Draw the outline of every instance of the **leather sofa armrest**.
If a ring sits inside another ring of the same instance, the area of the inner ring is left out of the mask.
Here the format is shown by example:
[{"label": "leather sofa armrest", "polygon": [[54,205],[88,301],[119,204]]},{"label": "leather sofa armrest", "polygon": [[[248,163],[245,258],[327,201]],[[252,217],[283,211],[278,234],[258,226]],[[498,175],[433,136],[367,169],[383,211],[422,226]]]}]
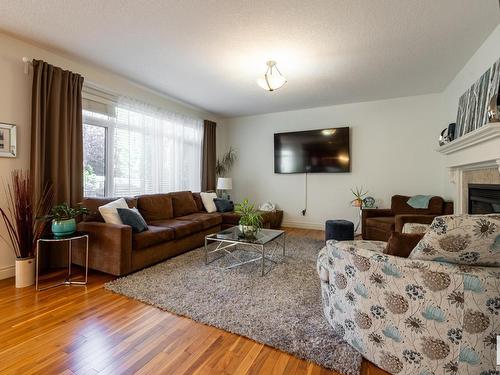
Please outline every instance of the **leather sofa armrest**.
[{"label": "leather sofa armrest", "polygon": [[393,211],[390,209],[363,209],[361,218],[362,222],[362,227],[361,225],[362,233],[362,238],[367,238],[367,234],[366,231],[367,227],[366,224],[366,220],[367,218],[376,217],[387,217],[394,216]]},{"label": "leather sofa armrest", "polygon": [[362,212],[362,217],[363,219],[367,218],[376,217],[387,217],[394,216],[394,212],[390,209],[363,209]]},{"label": "leather sofa armrest", "polygon": [[[78,231],[84,231],[89,233],[89,267],[96,270],[118,276],[127,274],[131,272],[132,242],[132,229],[129,225],[112,224],[97,222],[80,222],[78,225]],[[83,253],[81,253],[82,257],[81,262],[75,262],[78,264],[83,264]]]},{"label": "leather sofa armrest", "polygon": [[404,225],[406,223],[431,224],[434,219],[434,218],[439,215],[419,215],[404,214],[400,215],[396,215],[395,218],[395,231],[401,233]]}]

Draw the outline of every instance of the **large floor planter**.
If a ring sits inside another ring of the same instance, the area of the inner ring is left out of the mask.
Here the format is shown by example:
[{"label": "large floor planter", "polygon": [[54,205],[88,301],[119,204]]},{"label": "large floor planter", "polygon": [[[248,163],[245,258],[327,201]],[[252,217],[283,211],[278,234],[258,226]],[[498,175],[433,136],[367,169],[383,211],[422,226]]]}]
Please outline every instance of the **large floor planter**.
[{"label": "large floor planter", "polygon": [[26,258],[17,258],[15,264],[15,282],[16,288],[22,288],[30,286],[35,283],[35,267],[36,263],[34,257],[28,257]]}]

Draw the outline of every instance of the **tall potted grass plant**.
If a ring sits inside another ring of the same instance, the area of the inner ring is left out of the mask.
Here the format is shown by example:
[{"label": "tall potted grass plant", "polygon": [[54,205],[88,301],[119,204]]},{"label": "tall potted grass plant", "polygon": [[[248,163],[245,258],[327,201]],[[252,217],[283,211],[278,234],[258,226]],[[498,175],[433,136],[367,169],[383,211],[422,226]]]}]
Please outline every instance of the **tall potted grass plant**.
[{"label": "tall potted grass plant", "polygon": [[0,207],[0,214],[6,229],[6,235],[0,233],[0,236],[14,251],[16,258],[15,268],[16,278],[16,287],[20,288],[32,285],[34,284],[35,270],[35,263],[34,258],[37,242],[43,233],[47,222],[36,219],[45,215],[49,212],[52,199],[52,189],[47,187],[39,198],[35,198],[34,189],[33,184],[28,171],[18,170],[14,170],[11,174],[11,179],[4,187],[6,207]]}]

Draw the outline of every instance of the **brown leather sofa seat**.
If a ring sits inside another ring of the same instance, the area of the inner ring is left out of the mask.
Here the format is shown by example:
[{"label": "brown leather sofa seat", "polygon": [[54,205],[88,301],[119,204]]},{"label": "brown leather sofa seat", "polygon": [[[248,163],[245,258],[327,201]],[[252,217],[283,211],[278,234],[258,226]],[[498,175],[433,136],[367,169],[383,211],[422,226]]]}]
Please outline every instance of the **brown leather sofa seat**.
[{"label": "brown leather sofa seat", "polygon": [[176,218],[176,220],[194,221],[201,223],[202,229],[206,229],[222,224],[222,216],[217,213],[206,213],[198,212]]},{"label": "brown leather sofa seat", "polygon": [[174,231],[174,238],[177,239],[183,238],[196,233],[202,231],[203,229],[201,222],[183,220],[171,219],[169,220],[164,220],[154,221],[147,223],[154,226],[170,228]]},{"label": "brown leather sofa seat", "polygon": [[162,227],[154,226],[150,225],[146,231],[139,233],[134,233],[132,236],[132,250],[138,250],[146,248],[166,241],[170,241],[174,239],[174,229],[167,227]]}]

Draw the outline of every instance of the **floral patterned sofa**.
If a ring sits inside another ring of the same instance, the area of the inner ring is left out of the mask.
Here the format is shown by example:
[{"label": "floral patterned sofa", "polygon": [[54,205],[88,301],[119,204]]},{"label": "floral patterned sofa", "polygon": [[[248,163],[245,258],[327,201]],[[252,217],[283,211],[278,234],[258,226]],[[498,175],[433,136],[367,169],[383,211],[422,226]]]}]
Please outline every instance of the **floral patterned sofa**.
[{"label": "floral patterned sofa", "polygon": [[[379,241],[329,241],[319,254],[317,268],[321,281],[323,305],[325,316],[335,331],[369,360],[392,374],[438,375],[471,374],[485,375],[500,374],[500,367],[496,367],[496,335],[500,335],[500,216],[452,216],[437,217],[422,240],[407,259],[383,254],[387,243]],[[482,257],[487,265],[475,265]]]}]

